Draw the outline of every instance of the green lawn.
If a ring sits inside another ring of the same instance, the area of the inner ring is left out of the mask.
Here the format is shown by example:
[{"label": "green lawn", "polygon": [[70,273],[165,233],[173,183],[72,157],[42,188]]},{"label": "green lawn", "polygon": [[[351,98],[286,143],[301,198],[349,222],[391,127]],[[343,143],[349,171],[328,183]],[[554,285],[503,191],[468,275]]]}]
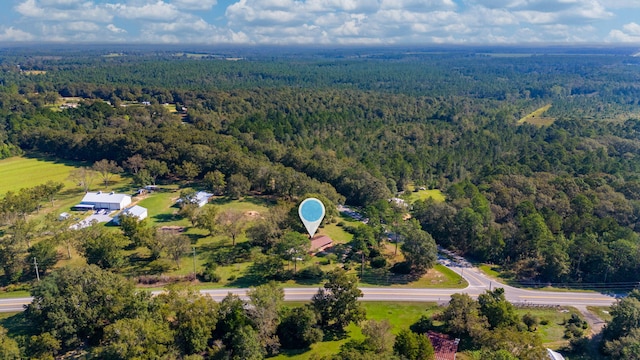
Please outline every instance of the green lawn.
[{"label": "green lawn", "polygon": [[74,169],[76,164],[59,162],[27,157],[13,157],[6,159],[0,160],[0,190],[0,197],[9,191],[16,191],[25,188],[33,187],[51,181],[61,182],[65,185],[65,189],[74,188],[75,186],[72,181],[68,180],[69,173]]},{"label": "green lawn", "polygon": [[404,195],[402,197],[410,203],[415,202],[419,200],[425,200],[431,198],[437,202],[445,202],[445,195],[438,189],[433,189],[429,190],[423,190],[413,191]]}]

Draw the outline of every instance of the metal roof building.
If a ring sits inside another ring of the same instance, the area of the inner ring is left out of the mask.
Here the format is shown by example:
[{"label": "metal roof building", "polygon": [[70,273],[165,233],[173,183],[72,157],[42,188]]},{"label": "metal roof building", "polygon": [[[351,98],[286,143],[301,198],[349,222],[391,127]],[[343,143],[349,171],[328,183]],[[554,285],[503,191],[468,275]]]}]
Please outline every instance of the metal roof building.
[{"label": "metal roof building", "polygon": [[117,194],[113,192],[108,193],[99,191],[97,192],[87,192],[79,205],[77,205],[73,208],[84,210],[91,209],[97,209],[120,210],[131,204],[131,196],[124,194]]}]

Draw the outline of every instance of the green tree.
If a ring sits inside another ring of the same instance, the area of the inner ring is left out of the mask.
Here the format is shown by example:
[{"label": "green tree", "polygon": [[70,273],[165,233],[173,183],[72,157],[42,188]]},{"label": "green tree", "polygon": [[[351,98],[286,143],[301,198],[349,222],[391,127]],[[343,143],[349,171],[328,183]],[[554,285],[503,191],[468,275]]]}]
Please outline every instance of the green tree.
[{"label": "green tree", "polygon": [[311,345],[321,340],[323,336],[323,332],[316,326],[317,322],[317,316],[315,312],[307,306],[293,308],[286,313],[278,326],[277,333],[282,347],[289,349],[302,349],[307,348]]},{"label": "green tree", "polygon": [[294,274],[297,270],[297,263],[298,259],[305,259],[308,255],[310,248],[310,242],[307,236],[304,235],[297,232],[288,232],[280,239],[275,243],[274,252],[283,258],[283,259],[294,263]]},{"label": "green tree", "polygon": [[86,267],[57,269],[34,286],[31,291],[34,300],[27,307],[25,314],[34,327],[42,333],[48,332],[62,342],[63,347],[68,348],[77,346],[87,341],[91,344],[95,344],[100,340],[104,327],[114,323],[120,319],[133,317],[144,312],[150,296],[143,292],[137,293],[134,284],[115,274],[101,269],[93,264]]},{"label": "green tree", "polygon": [[93,169],[85,167],[80,167],[73,170],[69,173],[69,179],[82,188],[84,192],[88,192],[97,174]]},{"label": "green tree", "polygon": [[134,154],[134,155],[126,159],[123,163],[123,167],[128,170],[133,174],[136,175],[143,169],[145,169],[146,164],[143,158],[140,154]]},{"label": "green tree", "polygon": [[187,236],[177,232],[165,231],[159,230],[161,231],[156,231],[156,235],[157,241],[162,250],[164,250],[169,258],[175,262],[177,268],[180,269],[180,261],[181,257],[188,253],[191,247],[191,242]]},{"label": "green tree", "polygon": [[181,165],[177,165],[175,171],[177,175],[182,177],[189,181],[193,180],[195,178],[199,175],[201,170],[199,166],[193,162],[187,161],[183,161]]},{"label": "green tree", "polygon": [[169,173],[169,169],[166,162],[153,159],[151,159],[146,161],[145,165],[153,182],[153,185],[156,185],[157,178],[162,177]]},{"label": "green tree", "polygon": [[131,243],[125,236],[119,233],[103,230],[95,232],[87,230],[82,232],[83,236],[79,243],[80,250],[86,259],[88,264],[94,264],[104,269],[117,268],[123,266],[126,259],[124,249]]},{"label": "green tree", "polygon": [[232,360],[259,360],[264,359],[265,355],[266,355],[265,350],[262,346],[257,332],[252,327],[247,325],[240,328],[231,335],[231,341],[228,347],[230,351]]},{"label": "green tree", "polygon": [[212,205],[208,205],[201,209],[196,218],[196,227],[204,229],[208,231],[210,236],[213,236],[219,228],[219,223],[217,220],[219,211],[218,207]]},{"label": "green tree", "polygon": [[17,342],[13,338],[8,337],[8,333],[6,329],[0,326],[0,358],[8,360],[19,360],[23,357],[21,357],[20,349]]},{"label": "green tree", "polygon": [[234,334],[246,326],[249,326],[251,322],[247,315],[244,302],[236,295],[229,293],[220,303],[219,314],[218,321],[215,328],[214,337],[222,340],[225,345],[229,345]]},{"label": "green tree", "polygon": [[395,340],[393,333],[391,332],[392,328],[389,322],[385,319],[380,321],[372,320],[367,320],[362,328],[362,332],[365,337],[365,339],[363,343],[364,347],[376,354],[384,355],[389,354],[393,351],[393,347]]},{"label": "green tree", "polygon": [[140,169],[138,172],[133,175],[133,181],[136,186],[140,186],[141,187],[146,186],[150,184],[155,184],[155,179],[152,177],[150,172],[146,169]]},{"label": "green tree", "polygon": [[318,315],[320,324],[322,328],[339,332],[343,332],[345,327],[351,322],[357,323],[365,319],[365,311],[358,301],[358,297],[362,297],[362,292],[358,289],[356,278],[346,273],[343,269],[337,268],[328,274],[328,281],[318,291],[312,298],[311,305]]},{"label": "green tree", "polygon": [[488,326],[486,318],[480,314],[479,304],[466,294],[453,294],[449,303],[442,314],[442,318],[447,332],[457,337],[464,337],[478,340]]},{"label": "green tree", "polygon": [[212,191],[213,194],[218,195],[222,195],[226,187],[226,183],[224,174],[217,170],[213,171],[210,171],[205,174],[203,178],[203,182],[208,190]]},{"label": "green tree", "polygon": [[58,260],[57,244],[55,239],[45,239],[33,245],[29,250],[29,255],[28,259],[36,259],[38,264],[38,268],[40,273],[44,274],[56,264]]},{"label": "green tree", "polygon": [[251,185],[250,180],[245,176],[241,174],[234,174],[229,177],[227,184],[227,193],[232,199],[237,199],[245,195],[249,192]]},{"label": "green tree", "polygon": [[478,301],[480,309],[480,313],[487,318],[489,324],[492,329],[499,327],[508,327],[513,326],[519,323],[519,318],[515,311],[515,306],[506,300],[503,288],[497,288],[492,291],[487,290],[487,291],[478,297]]},{"label": "green tree", "polygon": [[279,317],[284,297],[284,291],[274,281],[251,289],[247,292],[251,306],[248,311],[248,315],[253,323],[262,346],[270,356],[278,353],[280,347],[280,343],[276,333],[279,323]]},{"label": "green tree", "polygon": [[232,239],[232,245],[235,246],[237,238],[242,234],[247,224],[245,216],[243,212],[235,210],[229,209],[218,214],[215,218],[217,224],[220,231],[224,234],[228,236]]},{"label": "green tree", "polygon": [[415,219],[410,219],[402,230],[404,241],[401,248],[407,262],[415,273],[422,274],[434,266],[437,258],[437,247],[431,235],[421,229],[419,224]]},{"label": "green tree", "polygon": [[397,336],[393,347],[395,353],[403,359],[412,360],[430,360],[434,359],[434,350],[428,338],[423,334],[416,334],[407,329],[403,329]]},{"label": "green tree", "polygon": [[45,360],[53,360],[55,355],[61,350],[61,344],[60,340],[56,339],[52,334],[48,332],[44,332],[43,334],[31,336],[28,340],[26,352],[31,359]]},{"label": "green tree", "polygon": [[104,183],[104,186],[107,187],[111,179],[117,174],[123,172],[122,168],[117,165],[117,163],[112,160],[103,159],[98,161],[93,164],[92,169],[100,175]]},{"label": "green tree", "polygon": [[201,353],[206,350],[209,342],[212,337],[217,323],[219,306],[211,297],[199,294],[196,290],[172,286],[165,292],[157,296],[154,300],[160,304],[160,311],[165,321],[169,322],[170,328],[175,332],[175,342],[184,354],[192,354]]},{"label": "green tree", "polygon": [[628,296],[620,300],[611,307],[610,313],[612,317],[611,321],[607,325],[604,332],[604,338],[607,340],[613,340],[618,339],[630,333],[635,329],[640,329],[640,290],[633,290]]},{"label": "green tree", "polygon": [[169,327],[167,322],[159,321],[157,319],[142,317],[144,318],[129,318],[121,319],[112,324],[105,327],[101,345],[93,350],[93,354],[95,358],[114,360],[123,360],[132,359],[149,360],[165,358],[168,355],[177,356],[177,351],[173,347],[174,333]]}]

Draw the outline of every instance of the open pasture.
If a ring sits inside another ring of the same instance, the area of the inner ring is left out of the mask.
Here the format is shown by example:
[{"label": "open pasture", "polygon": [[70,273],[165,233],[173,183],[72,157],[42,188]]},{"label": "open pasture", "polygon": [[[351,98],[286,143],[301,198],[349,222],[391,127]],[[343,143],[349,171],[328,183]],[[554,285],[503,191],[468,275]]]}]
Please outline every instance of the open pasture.
[{"label": "open pasture", "polygon": [[0,197],[9,191],[16,191],[25,188],[33,187],[50,181],[62,182],[67,189],[75,186],[72,181],[68,180],[69,173],[75,168],[72,164],[53,161],[35,158],[23,157],[14,157],[0,160]]}]

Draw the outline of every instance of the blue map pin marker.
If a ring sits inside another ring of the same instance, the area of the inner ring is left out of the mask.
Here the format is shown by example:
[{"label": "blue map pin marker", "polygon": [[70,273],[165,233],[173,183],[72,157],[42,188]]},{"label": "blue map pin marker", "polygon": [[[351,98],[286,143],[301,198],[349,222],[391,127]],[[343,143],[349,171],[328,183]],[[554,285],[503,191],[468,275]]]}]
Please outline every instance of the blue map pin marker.
[{"label": "blue map pin marker", "polygon": [[325,208],[322,202],[315,198],[306,198],[300,205],[298,210],[300,218],[304,225],[310,236],[313,237],[322,221],[325,215]]}]

